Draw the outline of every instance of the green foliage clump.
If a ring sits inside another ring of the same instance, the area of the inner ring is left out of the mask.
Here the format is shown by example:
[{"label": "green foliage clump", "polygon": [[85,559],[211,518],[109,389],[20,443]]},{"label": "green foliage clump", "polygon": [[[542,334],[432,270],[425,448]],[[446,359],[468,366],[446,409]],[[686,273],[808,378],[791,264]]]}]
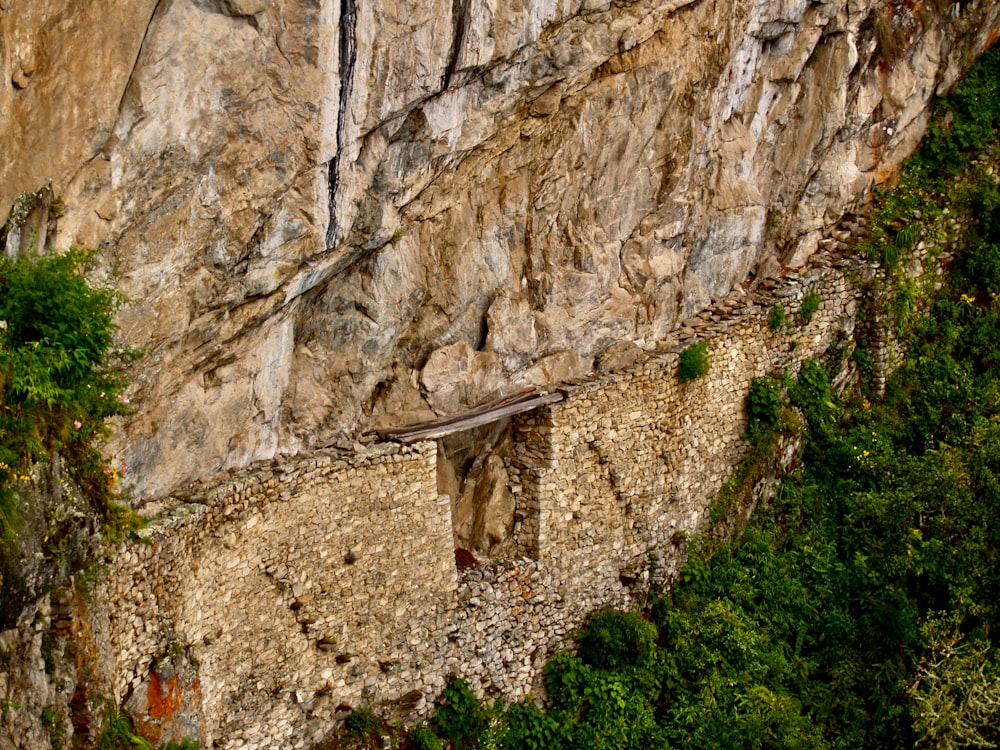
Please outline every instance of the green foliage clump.
[{"label": "green foliage clump", "polygon": [[488,712],[480,703],[466,682],[460,679],[454,679],[445,687],[439,700],[432,721],[432,725],[439,736],[450,741],[454,750],[472,750],[478,746],[479,740],[486,732],[489,722]]},{"label": "green foliage clump", "polygon": [[426,724],[421,723],[411,729],[409,733],[410,740],[416,750],[443,750],[443,746],[441,741]]},{"label": "green foliage clump", "polygon": [[777,429],[781,414],[781,409],[787,404],[786,383],[784,378],[770,376],[754,378],[749,389],[746,406],[749,419],[747,437],[752,441],[770,431]]},{"label": "green foliage clump", "polygon": [[370,708],[362,707],[353,710],[345,721],[345,728],[349,734],[362,739],[370,739],[373,734],[376,733],[381,725],[381,720]]},{"label": "green foliage clump", "polygon": [[768,316],[768,324],[772,331],[779,332],[788,328],[788,318],[787,313],[784,307],[781,303],[776,303],[770,310]]},{"label": "green foliage clump", "polygon": [[798,319],[800,324],[805,325],[809,323],[813,316],[820,306],[822,300],[819,294],[814,291],[808,291],[804,297],[800,305],[798,312]]},{"label": "green foliage clump", "polygon": [[710,362],[707,349],[708,341],[703,342],[693,345],[682,351],[680,355],[677,373],[677,378],[684,382],[695,380],[706,376],[710,369]]},{"label": "green foliage clump", "polygon": [[111,289],[91,285],[82,273],[93,257],[92,251],[71,249],[63,253],[0,259],[0,490],[0,527],[10,533],[16,523],[13,484],[27,478],[32,462],[44,460],[59,451],[65,465],[107,520],[111,520],[122,467],[110,467],[95,445],[106,433],[106,419],[128,413],[122,364],[134,353],[114,348],[114,316],[124,299]]},{"label": "green foliage clump", "polygon": [[620,669],[635,665],[652,646],[656,639],[656,628],[647,620],[635,612],[622,612],[614,610],[603,610],[591,616],[589,624],[580,640],[579,656],[584,663],[603,669]]},{"label": "green foliage clump", "polygon": [[141,736],[135,733],[131,720],[128,715],[120,711],[113,701],[105,702],[104,719],[102,730],[94,745],[97,750],[154,750],[152,744]]},{"label": "green foliage clump", "polygon": [[504,717],[506,728],[503,743],[504,750],[547,750],[564,746],[565,739],[563,726],[554,716],[541,710],[531,701],[511,704]]},{"label": "green foliage clump", "polygon": [[41,710],[40,719],[42,726],[47,732],[52,750],[63,750],[66,742],[66,734],[62,714],[57,710],[50,707],[45,707]]},{"label": "green foliage clump", "polygon": [[982,149],[994,143],[1000,126],[1000,52],[995,49],[983,54],[947,99],[937,103],[935,113],[922,142],[918,159],[921,166],[944,175],[954,175],[966,167],[968,154]]}]

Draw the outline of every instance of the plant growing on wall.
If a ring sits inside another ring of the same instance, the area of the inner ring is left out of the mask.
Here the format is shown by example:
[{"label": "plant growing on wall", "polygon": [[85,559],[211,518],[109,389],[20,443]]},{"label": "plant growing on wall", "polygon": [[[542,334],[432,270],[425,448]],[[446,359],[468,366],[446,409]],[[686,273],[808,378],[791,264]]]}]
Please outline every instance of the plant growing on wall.
[{"label": "plant growing on wall", "polygon": [[785,379],[776,377],[760,377],[754,379],[751,383],[747,398],[747,414],[749,419],[747,431],[747,437],[752,441],[764,433],[777,428],[781,409],[785,407],[788,399],[786,392],[787,386]]},{"label": "plant growing on wall", "polygon": [[93,260],[94,252],[74,248],[61,253],[0,259],[0,524],[9,539],[15,526],[15,484],[28,478],[32,464],[58,453],[71,474],[107,522],[114,517],[122,466],[110,466],[96,446],[106,434],[108,418],[129,412],[121,365],[133,357],[135,352],[114,348],[114,314],[125,300],[113,289],[90,285],[82,271]]},{"label": "plant growing on wall", "polygon": [[785,306],[778,302],[767,314],[767,325],[774,331],[784,331],[788,326],[788,313],[785,312]]},{"label": "plant growing on wall", "polygon": [[707,349],[708,345],[707,340],[684,349],[680,354],[677,374],[677,378],[682,381],[692,381],[706,376],[711,368]]},{"label": "plant growing on wall", "polygon": [[821,303],[821,297],[816,291],[808,291],[804,297],[800,305],[797,316],[800,324],[805,325],[809,323],[813,315],[818,309]]}]

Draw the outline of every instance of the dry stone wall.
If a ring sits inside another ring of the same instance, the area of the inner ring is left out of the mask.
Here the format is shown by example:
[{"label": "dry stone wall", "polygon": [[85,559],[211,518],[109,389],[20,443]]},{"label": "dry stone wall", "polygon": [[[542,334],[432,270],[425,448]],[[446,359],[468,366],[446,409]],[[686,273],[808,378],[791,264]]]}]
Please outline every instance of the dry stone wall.
[{"label": "dry stone wall", "polygon": [[[195,735],[207,747],[255,748],[309,746],[354,706],[365,705],[406,718],[423,713],[450,675],[463,675],[479,693],[499,693],[512,700],[539,688],[541,668],[550,654],[571,644],[571,635],[596,607],[627,606],[646,593],[655,577],[671,578],[683,562],[686,537],[704,528],[709,505],[744,451],[744,400],[752,378],[798,367],[806,357],[828,356],[853,335],[864,267],[820,261],[779,286],[750,294],[741,290],[690,322],[647,361],[600,378],[564,385],[564,401],[515,418],[509,472],[516,505],[512,558],[457,570],[448,497],[437,492],[435,445],[378,445],[350,455],[327,453],[261,466],[173,500],[171,510],[150,530],[148,542],[123,545],[89,606],[92,637],[105,660],[112,691],[155,741]],[[680,350],[704,339],[712,367],[706,377],[683,384],[675,376]],[[809,322],[798,321],[796,312],[809,292],[821,301]],[[792,324],[772,331],[767,315],[775,304],[783,305]]]},{"label": "dry stone wall", "polygon": [[338,704],[360,705],[419,691],[414,703],[443,687],[441,655],[457,586],[448,499],[436,494],[434,444],[414,447],[380,446],[353,457],[318,456],[242,475],[174,510],[165,525],[154,527],[148,544],[130,544],[118,555],[94,598],[107,605],[94,615],[106,651],[114,655],[114,698],[126,701],[146,725],[158,725],[164,740],[178,727],[170,709],[190,702],[185,694],[164,698],[164,683],[191,666],[198,678],[175,681],[178,692],[198,691],[192,710],[206,746],[288,748],[329,726]]},{"label": "dry stone wall", "polygon": [[[744,400],[752,378],[797,369],[804,359],[824,355],[836,340],[852,338],[860,292],[841,268],[818,267],[808,271],[772,296],[736,298],[704,319],[710,323],[642,366],[566,389],[566,400],[527,414],[518,422],[511,472],[518,503],[520,548],[585,591],[597,581],[615,581],[624,562],[642,560],[648,552],[702,529],[708,507],[746,448]],[[675,377],[680,350],[702,339],[707,342],[711,370],[705,378],[682,382]],[[807,293],[818,296],[821,304],[806,323],[798,321],[798,310]],[[790,327],[773,331],[768,319],[771,308],[779,303],[785,309]],[[676,573],[677,558],[666,561],[666,575]]]}]

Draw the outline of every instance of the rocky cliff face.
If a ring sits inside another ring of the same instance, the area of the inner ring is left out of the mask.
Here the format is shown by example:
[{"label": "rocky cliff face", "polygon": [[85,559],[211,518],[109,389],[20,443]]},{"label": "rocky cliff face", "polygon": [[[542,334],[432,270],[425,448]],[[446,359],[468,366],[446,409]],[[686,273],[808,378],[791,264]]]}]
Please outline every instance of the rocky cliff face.
[{"label": "rocky cliff face", "polygon": [[519,0],[513,3],[490,0],[111,0],[101,4],[0,0],[1,130],[0,210],[49,181],[66,206],[55,237],[59,244],[103,244],[105,261],[133,302],[122,316],[122,335],[149,353],[137,369],[133,415],[110,446],[126,455],[144,496],[157,494],[217,469],[332,442],[375,425],[456,410],[513,388],[582,374],[611,342],[628,339],[646,348],[735,284],[804,263],[826,228],[888,178],[920,139],[930,96],[949,86],[1000,30],[1000,5],[987,0],[949,3],[938,0]]}]

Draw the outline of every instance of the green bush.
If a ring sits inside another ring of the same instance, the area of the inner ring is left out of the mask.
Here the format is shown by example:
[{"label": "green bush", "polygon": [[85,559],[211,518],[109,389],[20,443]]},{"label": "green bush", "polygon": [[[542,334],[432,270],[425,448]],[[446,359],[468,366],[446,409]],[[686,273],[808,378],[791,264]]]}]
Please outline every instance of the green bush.
[{"label": "green bush", "polygon": [[506,750],[548,750],[565,746],[565,739],[561,724],[553,717],[545,713],[532,702],[511,704],[504,717],[506,728],[502,747]]},{"label": "green bush", "polygon": [[692,381],[706,376],[711,368],[707,350],[709,342],[705,341],[689,347],[680,353],[679,363],[677,373],[677,378],[682,381]]},{"label": "green bush", "polygon": [[381,720],[370,708],[362,707],[353,710],[345,721],[345,729],[353,735],[363,738],[368,738],[378,730],[381,725]]},{"label": "green bush", "polygon": [[919,162],[927,168],[950,176],[960,171],[968,163],[965,155],[979,150],[996,139],[996,133],[1000,126],[1000,50],[994,49],[983,54],[949,96],[936,104],[936,111],[921,144]]},{"label": "green bush", "polygon": [[779,332],[785,329],[788,325],[788,320],[786,311],[784,307],[781,303],[776,303],[770,310],[768,316],[768,324],[772,331]]},{"label": "green bush", "polygon": [[421,723],[411,729],[409,733],[409,738],[416,750],[443,750],[443,746],[440,739],[434,733],[426,724]]},{"label": "green bush", "polygon": [[759,377],[752,380],[747,397],[746,407],[749,420],[747,434],[752,441],[761,435],[778,427],[780,412],[787,402],[785,379],[774,377]]},{"label": "green bush", "polygon": [[801,408],[809,424],[810,429],[821,434],[831,425],[837,414],[836,396],[829,381],[829,377],[820,362],[811,358],[803,361],[799,374],[789,390],[791,403]]},{"label": "green bush", "polygon": [[808,324],[816,310],[820,307],[821,301],[820,295],[814,291],[808,291],[804,297],[800,305],[798,312],[798,319],[801,325]]},{"label": "green bush", "polygon": [[0,526],[9,530],[16,521],[12,514],[11,483],[27,476],[32,462],[45,460],[55,450],[61,454],[65,465],[102,513],[109,514],[120,489],[121,467],[110,467],[95,445],[106,433],[106,419],[128,413],[122,365],[134,356],[134,352],[114,348],[114,316],[124,299],[112,289],[92,286],[82,273],[93,257],[92,251],[71,249],[63,253],[0,259],[0,486]]},{"label": "green bush", "polygon": [[656,627],[636,612],[623,612],[615,610],[603,610],[592,615],[580,639],[579,657],[584,663],[602,669],[620,669],[636,665],[642,656],[652,647],[656,639]]},{"label": "green bush", "polygon": [[472,750],[478,746],[479,739],[485,735],[489,723],[487,713],[465,681],[456,678],[445,687],[439,700],[433,716],[432,723],[438,735],[451,742],[454,750]]}]

